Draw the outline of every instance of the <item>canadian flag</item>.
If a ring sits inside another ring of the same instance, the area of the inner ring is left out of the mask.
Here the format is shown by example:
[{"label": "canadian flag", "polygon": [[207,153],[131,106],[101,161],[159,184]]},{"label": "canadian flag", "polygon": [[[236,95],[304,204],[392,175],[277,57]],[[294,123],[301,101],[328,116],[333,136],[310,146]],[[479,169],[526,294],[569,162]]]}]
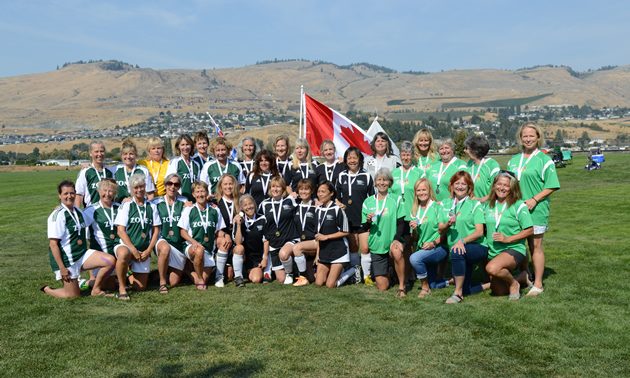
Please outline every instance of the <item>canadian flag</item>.
[{"label": "canadian flag", "polygon": [[305,110],[305,131],[306,139],[310,146],[313,156],[321,156],[320,147],[322,142],[327,139],[333,141],[337,151],[342,154],[346,149],[352,146],[358,147],[362,151],[364,155],[369,155],[373,154],[370,148],[372,137],[366,133],[363,129],[335,110],[317,101],[305,94],[304,96]]}]

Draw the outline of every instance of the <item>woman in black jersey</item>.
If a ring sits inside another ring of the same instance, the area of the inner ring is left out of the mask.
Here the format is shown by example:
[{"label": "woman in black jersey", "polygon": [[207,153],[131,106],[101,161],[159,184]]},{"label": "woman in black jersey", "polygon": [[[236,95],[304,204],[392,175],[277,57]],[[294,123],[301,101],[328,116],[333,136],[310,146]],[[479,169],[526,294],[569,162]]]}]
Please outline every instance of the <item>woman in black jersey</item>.
[{"label": "woman in black jersey", "polygon": [[250,136],[244,136],[241,140],[237,146],[237,158],[242,170],[244,176],[247,177],[249,173],[253,170],[254,161],[258,148],[255,138]]},{"label": "woman in black jersey", "polygon": [[[294,220],[294,212],[297,206],[295,199],[291,196],[287,194],[285,180],[281,177],[273,177],[270,182],[270,194],[271,198],[266,199],[261,205],[260,210],[266,219],[265,238],[265,249],[269,248],[269,254],[271,258],[272,268],[276,275],[277,280],[289,284],[293,284],[292,269],[293,262],[291,256],[295,244],[300,240]],[[280,256],[281,251],[283,256],[289,256],[289,260],[281,261]]]},{"label": "woman in black jersey", "polygon": [[244,193],[250,194],[256,202],[257,209],[268,196],[269,184],[271,177],[275,177],[279,176],[274,153],[268,149],[264,149],[256,154],[253,170],[248,175],[246,180]]},{"label": "woman in black jersey", "polygon": [[296,140],[293,155],[292,163],[284,175],[285,182],[287,183],[287,192],[295,198],[296,200],[298,196],[297,189],[297,183],[302,179],[308,179],[312,181],[315,186],[317,183],[317,175],[314,171],[318,164],[312,157],[309,144],[303,137]]},{"label": "woman in black jersey", "polygon": [[327,139],[322,142],[320,149],[320,153],[327,159],[324,163],[318,165],[315,169],[317,177],[317,184],[327,181],[336,184],[340,173],[347,167],[341,162],[339,162],[336,156],[336,148],[334,144],[331,140]]},{"label": "woman in black jersey", "polygon": [[318,266],[316,277],[316,283],[319,287],[325,285],[329,288],[335,288],[343,269],[343,265],[350,261],[348,249],[348,243],[346,238],[350,233],[348,221],[345,213],[337,204],[334,200],[335,193],[335,189],[331,182],[326,181],[318,186],[317,195],[321,204],[317,209],[317,233],[315,236],[318,246],[316,259]]},{"label": "woman in black jersey", "polygon": [[275,141],[273,146],[276,157],[276,162],[277,168],[280,174],[284,177],[291,164],[291,150],[290,141],[287,136],[282,135],[277,137]]},{"label": "woman in black jersey", "polygon": [[[344,164],[348,168],[341,172],[335,186],[338,205],[343,209],[347,216],[350,229],[350,235],[348,236],[351,265],[356,268],[357,276],[357,283],[361,283],[360,264],[366,284],[373,284],[369,278],[371,262],[368,251],[363,251],[360,259],[359,256],[359,234],[364,232],[361,227],[361,216],[362,206],[365,199],[375,194],[374,187],[374,182],[371,175],[363,168],[363,155],[357,147],[349,147],[344,154]],[[367,231],[364,236],[367,238]]]},{"label": "woman in black jersey", "polygon": [[235,218],[235,240],[234,255],[240,255],[244,256],[243,271],[252,283],[261,283],[263,279],[263,270],[267,265],[268,251],[268,245],[265,244],[264,230],[266,222],[266,217],[256,215],[256,203],[252,196],[248,194],[244,194],[239,200],[241,211]]},{"label": "woman in black jersey", "polygon": [[[316,206],[315,202],[312,198],[315,191],[315,187],[311,181],[307,179],[303,179],[298,182],[297,188],[299,195],[298,202],[300,203],[295,211],[294,221],[298,228],[298,233],[300,236],[300,241],[293,247],[293,255],[300,274],[300,276],[294,284],[294,286],[305,286],[309,284],[309,281],[314,281],[312,266],[313,261],[317,252],[317,243],[314,236],[317,232]],[[288,260],[290,256],[283,255],[281,251],[280,256],[281,260]]]},{"label": "woman in black jersey", "polygon": [[[239,199],[240,195],[236,178],[231,173],[225,173],[220,177],[216,187],[215,196],[219,210],[226,226],[223,230],[225,235],[222,241],[217,243],[217,247],[218,251],[217,255],[216,270],[217,268],[215,286],[220,287],[224,287],[224,275],[229,280],[235,278],[235,284],[238,288],[243,285],[242,270],[243,258],[242,254],[237,256],[232,256],[231,252],[233,244],[234,230],[234,218],[239,212]],[[234,262],[234,267],[228,266],[227,273],[225,270],[226,264],[232,265],[227,261],[233,258]]]}]

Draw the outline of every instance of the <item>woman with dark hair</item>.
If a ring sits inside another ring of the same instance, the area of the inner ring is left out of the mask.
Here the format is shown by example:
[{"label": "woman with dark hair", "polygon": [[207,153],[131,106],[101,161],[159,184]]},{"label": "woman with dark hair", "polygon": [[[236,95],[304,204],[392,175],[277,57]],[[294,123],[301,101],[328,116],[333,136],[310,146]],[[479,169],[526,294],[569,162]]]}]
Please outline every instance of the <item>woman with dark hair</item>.
[{"label": "woman with dark hair", "polygon": [[317,184],[327,181],[335,184],[337,183],[339,174],[346,168],[345,165],[339,162],[336,156],[336,148],[334,144],[331,140],[327,139],[322,142],[320,148],[321,154],[325,157],[326,161],[315,168],[315,171],[317,175]]},{"label": "woman with dark hair", "polygon": [[276,165],[279,172],[283,177],[286,173],[288,169],[291,164],[291,158],[292,160],[290,141],[288,137],[283,135],[279,135],[276,139],[273,145],[274,151],[276,155]]},{"label": "woman with dark hair", "polygon": [[255,138],[250,136],[244,136],[241,140],[237,146],[237,158],[241,166],[242,172],[246,178],[252,170],[255,161],[255,157],[258,151],[258,146]]},{"label": "woman with dark hair", "polygon": [[245,183],[245,178],[239,163],[229,158],[229,156],[233,149],[232,145],[225,137],[216,137],[211,142],[209,148],[210,152],[214,155],[215,159],[206,163],[201,170],[201,172],[199,180],[208,184],[211,198],[214,198],[214,196],[219,178],[226,173],[230,173],[237,179],[239,187],[236,189],[240,192],[240,186]]},{"label": "woman with dark hair", "polygon": [[415,149],[415,158],[414,163],[419,169],[423,171],[423,176],[424,178],[432,165],[436,162],[438,157],[437,148],[431,133],[427,128],[423,128],[416,133],[413,140],[413,144]]},{"label": "woman with dark hair", "polygon": [[267,265],[269,248],[265,244],[264,232],[265,228],[266,220],[265,216],[258,216],[256,212],[256,203],[253,197],[249,194],[245,194],[239,198],[241,211],[235,218],[235,241],[234,254],[239,254],[244,256],[243,271],[252,283],[262,283],[263,279],[263,271]]},{"label": "woman with dark hair", "polygon": [[297,187],[297,183],[302,179],[308,179],[312,181],[315,186],[317,182],[317,176],[315,169],[318,164],[312,157],[309,145],[305,138],[300,138],[295,141],[292,163],[285,173],[284,178],[287,184],[287,192],[296,199],[298,198]]},{"label": "woman with dark hair", "polygon": [[113,296],[107,294],[101,289],[105,280],[111,273],[116,262],[114,257],[106,253],[87,248],[86,231],[93,220],[74,205],[76,193],[74,183],[69,180],[64,180],[58,186],[58,195],[61,203],[48,218],[48,230],[50,263],[57,280],[63,282],[63,288],[53,289],[47,285],[40,287],[41,291],[54,297],[62,298],[79,297],[80,293],[78,279],[81,272],[86,270],[99,269],[95,279],[91,296]]},{"label": "woman with dark hair", "polygon": [[276,159],[274,153],[268,149],[264,149],[256,154],[253,171],[248,174],[246,181],[244,193],[248,193],[255,199],[257,207],[261,205],[264,200],[268,197],[269,183],[271,178],[280,176],[276,165]]},{"label": "woman with dark hair", "polygon": [[399,157],[393,154],[392,143],[387,134],[383,132],[378,132],[374,137],[370,145],[373,155],[368,155],[365,159],[363,166],[370,175],[374,178],[377,171],[383,168],[387,168],[391,171],[402,165],[402,163]]},{"label": "woman with dark hair", "polygon": [[439,215],[439,228],[440,234],[446,236],[449,248],[455,285],[454,293],[445,303],[458,303],[462,301],[464,295],[472,295],[489,288],[489,284],[471,285],[473,265],[482,262],[487,258],[488,249],[483,232],[485,220],[484,213],[484,206],[478,201],[471,198],[474,192],[474,186],[470,174],[464,170],[453,173],[448,186],[450,197],[442,201],[442,208]]},{"label": "woman with dark hair", "polygon": [[465,151],[468,155],[470,159],[467,163],[467,169],[471,175],[474,185],[474,194],[473,198],[483,203],[487,201],[491,186],[496,175],[500,170],[500,166],[494,159],[486,157],[490,147],[488,140],[484,136],[474,135],[466,139],[464,143],[465,147]]},{"label": "woman with dark hair", "polygon": [[207,133],[203,131],[198,131],[195,135],[193,140],[197,153],[193,156],[193,160],[194,160],[198,163],[199,167],[203,167],[206,163],[212,160],[212,155],[208,154],[209,140]]},{"label": "woman with dark hair", "polygon": [[131,197],[131,191],[129,185],[129,180],[130,176],[137,173],[145,176],[146,194],[149,200],[152,200],[154,196],[155,190],[154,184],[148,169],[144,166],[136,164],[137,157],[138,155],[135,143],[128,137],[122,141],[121,158],[123,163],[111,168],[114,173],[114,179],[116,180],[118,187],[116,201],[120,203],[125,199]]},{"label": "woman with dark hair", "polygon": [[177,173],[182,179],[182,184],[179,193],[184,196],[190,201],[194,201],[191,185],[199,179],[200,171],[201,168],[197,162],[192,159],[192,153],[194,149],[194,143],[191,137],[186,134],[181,134],[176,141],[175,146],[178,156],[174,157],[169,163],[166,173],[167,176],[173,173]]},{"label": "woman with dark hair", "polygon": [[485,212],[485,222],[487,230],[487,240],[489,247],[489,262],[486,266],[486,270],[491,277],[491,289],[495,295],[509,295],[509,300],[516,300],[521,297],[520,284],[530,285],[527,274],[524,270],[514,278],[510,272],[515,269],[525,260],[526,254],[525,240],[533,234],[533,223],[527,206],[521,199],[521,193],[518,181],[511,172],[502,171],[495,177]]},{"label": "woman with dark hair", "polygon": [[[340,173],[335,186],[336,200],[339,206],[343,209],[347,216],[349,224],[350,234],[347,238],[349,242],[350,260],[350,264],[355,267],[357,272],[356,283],[360,283],[362,278],[365,280],[366,285],[374,285],[374,283],[369,277],[371,269],[371,263],[370,256],[367,250],[363,251],[359,259],[360,239],[360,235],[363,233],[367,243],[368,232],[362,229],[361,214],[362,205],[364,201],[375,193],[374,188],[374,182],[372,177],[363,167],[363,155],[358,147],[349,147],[344,154],[344,164],[347,168]],[[363,277],[361,274],[361,269],[363,272]]]},{"label": "woman with dark hair", "polygon": [[[299,204],[295,211],[294,220],[298,227],[298,233],[300,236],[300,241],[294,247],[292,252],[300,274],[300,276],[294,284],[294,286],[307,286],[314,278],[312,271],[312,263],[317,253],[317,243],[315,239],[317,232],[317,207],[312,197],[315,193],[315,187],[311,180],[303,179],[298,182],[297,189],[299,196],[298,200]],[[287,260],[289,256],[280,254],[281,260]]]},{"label": "woman with dark hair", "polygon": [[96,140],[90,143],[89,148],[89,153],[92,159],[91,164],[80,171],[77,178],[75,201],[75,206],[79,208],[84,204],[86,208],[93,203],[97,203],[99,199],[97,185],[102,179],[109,178],[113,178],[113,174],[108,168],[104,166],[105,154],[105,146],[103,142]]},{"label": "woman with dark hair", "polygon": [[451,138],[443,138],[436,142],[441,161],[436,163],[430,167],[425,176],[431,181],[438,203],[449,197],[449,185],[451,177],[458,171],[466,170],[466,163],[454,156],[455,150],[455,144]]}]

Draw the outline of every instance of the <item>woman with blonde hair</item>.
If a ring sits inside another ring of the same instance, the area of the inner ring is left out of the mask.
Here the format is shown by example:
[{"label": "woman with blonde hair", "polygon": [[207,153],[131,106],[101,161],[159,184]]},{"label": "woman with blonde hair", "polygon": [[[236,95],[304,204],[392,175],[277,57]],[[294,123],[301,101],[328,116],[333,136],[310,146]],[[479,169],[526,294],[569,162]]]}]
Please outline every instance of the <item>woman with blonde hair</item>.
[{"label": "woman with blonde hair", "polygon": [[228,173],[232,174],[238,181],[239,187],[238,189],[240,193],[240,186],[246,182],[240,164],[230,159],[229,157],[233,149],[232,145],[225,137],[216,137],[210,142],[209,151],[214,155],[215,159],[206,163],[202,168],[199,180],[207,183],[209,187],[210,197],[214,199],[217,185],[219,179],[223,174]]},{"label": "woman with blonde hair", "polygon": [[[243,276],[242,272],[243,260],[243,254],[233,255],[232,250],[234,235],[234,220],[240,211],[239,201],[240,197],[240,192],[238,189],[238,183],[235,177],[229,173],[225,173],[219,179],[215,193],[218,208],[224,221],[225,225],[223,229],[225,236],[220,243],[217,243],[217,254],[216,269],[217,269],[215,286],[220,287],[224,287],[224,272],[229,280],[234,277],[236,286],[239,287],[243,285]],[[225,267],[228,263],[228,271],[225,273]]]},{"label": "woman with blonde hair", "polygon": [[141,165],[136,165],[136,160],[138,155],[135,143],[128,137],[122,141],[121,156],[123,163],[118,165],[112,169],[114,173],[114,179],[116,180],[118,187],[116,201],[120,203],[125,199],[131,197],[131,191],[129,185],[129,178],[134,174],[141,174],[145,176],[146,194],[149,200],[153,200],[155,189],[154,184],[148,169]]},{"label": "woman with blonde hair", "polygon": [[284,177],[287,184],[287,192],[295,198],[298,198],[297,187],[298,182],[302,179],[309,179],[315,187],[317,183],[317,175],[314,169],[317,167],[318,163],[312,159],[309,143],[303,138],[298,138],[295,142],[291,167],[287,171]]},{"label": "woman with blonde hair", "polygon": [[182,184],[179,193],[184,196],[190,201],[194,200],[192,189],[192,184],[199,179],[200,170],[201,168],[197,162],[191,157],[194,150],[194,143],[191,137],[187,134],[182,134],[177,139],[175,145],[176,151],[178,155],[170,161],[166,174],[169,175],[176,172],[182,179]]},{"label": "woman with blonde hair", "polygon": [[96,186],[102,179],[109,178],[113,178],[113,174],[108,168],[104,166],[105,154],[105,146],[103,142],[98,140],[93,140],[89,146],[89,153],[93,161],[84,167],[79,173],[77,178],[76,185],[75,206],[79,208],[84,204],[87,207],[94,203],[98,202],[99,196]]},{"label": "woman with blonde hair", "polygon": [[322,142],[320,149],[320,153],[327,160],[323,163],[318,165],[315,169],[317,176],[317,184],[328,181],[336,185],[340,173],[346,168],[342,161],[340,162],[336,155],[336,148],[334,144],[331,140],[327,139]]},{"label": "woman with blonde hair", "polygon": [[208,153],[209,145],[209,139],[205,131],[198,131],[194,136],[193,141],[195,145],[195,148],[197,152],[192,158],[198,163],[201,168],[208,162],[212,160],[212,156]]},{"label": "woman with blonde hair", "polygon": [[438,203],[450,196],[449,188],[449,183],[451,178],[457,171],[466,170],[466,163],[455,156],[455,144],[451,138],[442,138],[436,142],[440,157],[440,161],[432,165],[426,173],[426,177],[430,180],[435,190],[435,193]]},{"label": "woman with blonde hair", "polygon": [[163,184],[169,162],[165,155],[165,147],[163,141],[158,137],[150,137],[148,143],[147,148],[147,152],[149,156],[138,161],[137,165],[145,166],[149,171],[156,191],[155,196],[162,196],[166,193],[166,189]]},{"label": "woman with blonde hair", "polygon": [[416,133],[413,139],[413,143],[415,151],[415,155],[414,164],[426,174],[427,170],[436,162],[438,157],[437,148],[431,133],[427,128],[423,128]]},{"label": "woman with blonde hair", "polygon": [[253,197],[248,194],[244,194],[240,199],[241,213],[235,217],[235,240],[234,255],[243,255],[244,258],[243,267],[244,272],[252,283],[262,283],[263,279],[263,270],[267,267],[268,255],[268,244],[265,249],[264,234],[266,219],[264,216],[259,216],[256,212],[256,203]]}]

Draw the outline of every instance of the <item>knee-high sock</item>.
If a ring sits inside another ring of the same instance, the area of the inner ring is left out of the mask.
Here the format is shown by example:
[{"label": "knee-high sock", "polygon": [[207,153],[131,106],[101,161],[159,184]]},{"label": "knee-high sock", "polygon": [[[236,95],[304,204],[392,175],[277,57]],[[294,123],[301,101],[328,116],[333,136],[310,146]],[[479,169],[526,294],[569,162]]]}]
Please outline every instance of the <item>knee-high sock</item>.
[{"label": "knee-high sock", "polygon": [[350,252],[350,265],[354,267],[360,265],[360,260],[359,253],[357,252]]},{"label": "knee-high sock", "polygon": [[363,272],[364,279],[368,277],[371,273],[371,255],[369,254],[361,254],[361,265]]},{"label": "knee-high sock", "polygon": [[228,253],[223,251],[219,250],[217,254],[217,262],[216,266],[217,270],[217,279],[223,277],[224,273],[224,271],[228,256]]},{"label": "knee-high sock", "polygon": [[239,255],[235,254],[233,256],[233,265],[234,273],[235,277],[243,277],[243,272],[242,272],[244,257],[243,259],[243,255]]},{"label": "knee-high sock", "polygon": [[293,258],[290,256],[288,260],[281,260],[282,264],[287,275],[292,275],[293,271]]},{"label": "knee-high sock", "polygon": [[341,274],[340,277],[337,282],[337,287],[339,287],[345,283],[347,279],[354,275],[356,270],[354,267],[351,268]]},{"label": "knee-high sock", "polygon": [[306,277],[307,277],[306,271],[307,267],[306,259],[304,255],[302,254],[303,255],[295,256],[295,261],[301,276]]}]

